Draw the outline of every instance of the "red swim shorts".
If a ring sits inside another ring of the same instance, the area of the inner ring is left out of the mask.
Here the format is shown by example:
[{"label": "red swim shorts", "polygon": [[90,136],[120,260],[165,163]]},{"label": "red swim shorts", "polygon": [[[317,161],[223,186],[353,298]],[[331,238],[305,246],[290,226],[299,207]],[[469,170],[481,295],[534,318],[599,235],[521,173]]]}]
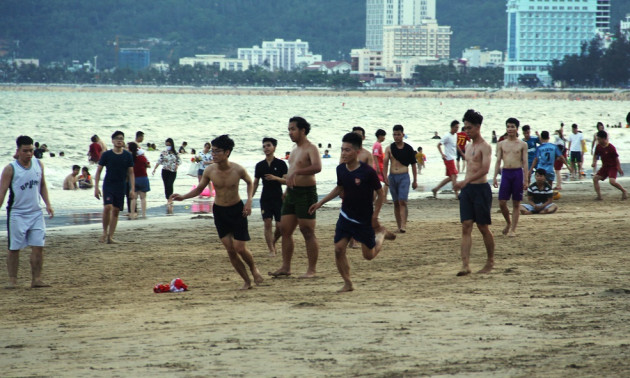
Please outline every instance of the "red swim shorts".
[{"label": "red swim shorts", "polygon": [[601,180],[605,180],[607,178],[611,178],[616,179],[617,177],[618,172],[616,167],[607,167],[603,166],[605,167],[600,168],[596,174],[597,176],[601,177]]},{"label": "red swim shorts", "polygon": [[450,177],[450,176],[459,174],[458,173],[458,172],[455,165],[455,160],[444,160],[444,163],[446,167],[446,176]]}]

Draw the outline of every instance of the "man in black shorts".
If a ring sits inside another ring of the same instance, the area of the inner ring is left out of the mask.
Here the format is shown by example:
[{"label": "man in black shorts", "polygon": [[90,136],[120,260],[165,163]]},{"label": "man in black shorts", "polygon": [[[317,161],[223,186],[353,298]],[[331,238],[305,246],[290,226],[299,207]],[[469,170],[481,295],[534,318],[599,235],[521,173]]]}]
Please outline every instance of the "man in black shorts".
[{"label": "man in black shorts", "polygon": [[124,209],[124,201],[127,190],[127,183],[129,183],[129,198],[135,197],[135,180],[133,168],[134,164],[132,154],[124,149],[125,145],[124,137],[124,133],[120,131],[115,131],[112,136],[113,149],[103,152],[99,161],[94,181],[95,197],[100,200],[101,194],[99,184],[101,173],[104,167],[107,167],[105,178],[103,182],[103,191],[104,209],[102,218],[103,226],[103,234],[99,240],[102,243],[114,244],[113,236],[115,232],[120,211]]},{"label": "man in black shorts", "polygon": [[472,244],[472,231],[474,222],[482,235],[487,253],[487,261],[484,267],[476,273],[489,273],[494,267],[494,240],[493,235],[489,227],[491,223],[492,192],[487,177],[490,167],[492,151],[490,145],[481,137],[480,130],[483,119],[481,114],[471,109],[466,112],[463,119],[466,131],[473,142],[466,148],[465,155],[467,163],[465,180],[456,182],[453,186],[454,190],[462,190],[459,197],[460,211],[460,217],[462,225],[462,237],[461,248],[462,268],[456,276],[463,276],[472,273],[469,264]]},{"label": "man in black shorts", "polygon": [[[288,169],[286,163],[282,160],[275,158],[275,150],[277,146],[277,139],[265,137],[262,141],[263,150],[265,154],[266,158],[258,163],[255,168],[254,196],[258,188],[260,179],[262,179],[263,187],[260,202],[261,212],[264,223],[264,233],[270,256],[276,256],[276,249],[275,245],[277,241],[281,236],[281,232],[279,226],[281,218],[282,200],[282,184],[286,183],[284,177],[287,173]],[[272,232],[273,227],[272,220],[275,220],[276,224],[275,232]]]},{"label": "man in black shorts", "polygon": [[[214,164],[205,169],[202,177],[197,187],[185,195],[172,194],[168,200],[178,201],[199,196],[211,181],[215,188],[216,194],[213,211],[215,225],[220,239],[227,251],[231,263],[244,282],[244,286],[240,289],[251,289],[252,285],[245,266],[247,264],[257,285],[264,281],[254,262],[253,256],[247,248],[246,241],[250,241],[247,218],[251,213],[253,193],[253,183],[247,172],[241,165],[228,161],[234,146],[233,140],[227,135],[222,135],[211,141],[213,160]],[[244,205],[238,193],[238,185],[241,179],[247,184],[247,200]]]}]

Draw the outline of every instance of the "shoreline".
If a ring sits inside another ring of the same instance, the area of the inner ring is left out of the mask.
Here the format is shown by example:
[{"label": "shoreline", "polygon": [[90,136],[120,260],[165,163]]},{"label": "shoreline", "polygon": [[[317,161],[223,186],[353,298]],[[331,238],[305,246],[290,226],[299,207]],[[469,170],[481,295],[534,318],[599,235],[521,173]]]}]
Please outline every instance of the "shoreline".
[{"label": "shoreline", "polygon": [[125,85],[68,84],[5,84],[0,84],[0,91],[25,92],[29,91],[38,92],[77,92],[100,93],[134,93],[157,94],[199,94],[203,95],[260,96],[285,96],[358,97],[409,98],[493,99],[556,100],[567,100],[571,101],[592,100],[630,101],[630,90],[597,89],[574,89],[559,90],[541,89],[537,90],[527,89],[455,88],[451,89],[441,88],[403,88],[371,89],[354,89],[312,88],[290,87],[277,88],[269,87],[231,87],[212,86],[205,87],[181,86]]}]

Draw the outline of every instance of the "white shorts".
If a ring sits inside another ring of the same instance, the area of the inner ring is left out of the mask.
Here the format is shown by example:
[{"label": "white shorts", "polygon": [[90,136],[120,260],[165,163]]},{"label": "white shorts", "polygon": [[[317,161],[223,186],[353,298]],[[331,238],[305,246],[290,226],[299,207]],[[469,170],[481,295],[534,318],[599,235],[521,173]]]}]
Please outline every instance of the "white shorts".
[{"label": "white shorts", "polygon": [[8,220],[8,229],[9,245],[8,249],[14,251],[20,250],[28,246],[43,247],[45,240],[45,225],[43,213],[39,212],[40,213],[28,214],[11,214]]}]

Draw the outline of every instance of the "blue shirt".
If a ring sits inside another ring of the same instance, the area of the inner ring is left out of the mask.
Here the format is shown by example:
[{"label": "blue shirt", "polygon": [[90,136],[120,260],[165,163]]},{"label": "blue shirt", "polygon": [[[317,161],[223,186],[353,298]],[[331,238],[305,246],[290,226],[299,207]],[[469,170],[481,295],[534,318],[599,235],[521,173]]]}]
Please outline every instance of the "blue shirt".
[{"label": "blue shirt", "polygon": [[536,153],[537,145],[540,145],[541,143],[539,138],[535,136],[529,136],[531,137],[527,140],[523,139],[527,144],[528,148],[528,169],[532,167],[531,166],[535,157],[536,157]]},{"label": "blue shirt", "polygon": [[548,172],[554,172],[554,163],[557,157],[563,156],[558,146],[558,145],[550,143],[544,143],[537,147],[536,152],[536,158],[538,159],[536,168],[540,168],[544,169]]}]

